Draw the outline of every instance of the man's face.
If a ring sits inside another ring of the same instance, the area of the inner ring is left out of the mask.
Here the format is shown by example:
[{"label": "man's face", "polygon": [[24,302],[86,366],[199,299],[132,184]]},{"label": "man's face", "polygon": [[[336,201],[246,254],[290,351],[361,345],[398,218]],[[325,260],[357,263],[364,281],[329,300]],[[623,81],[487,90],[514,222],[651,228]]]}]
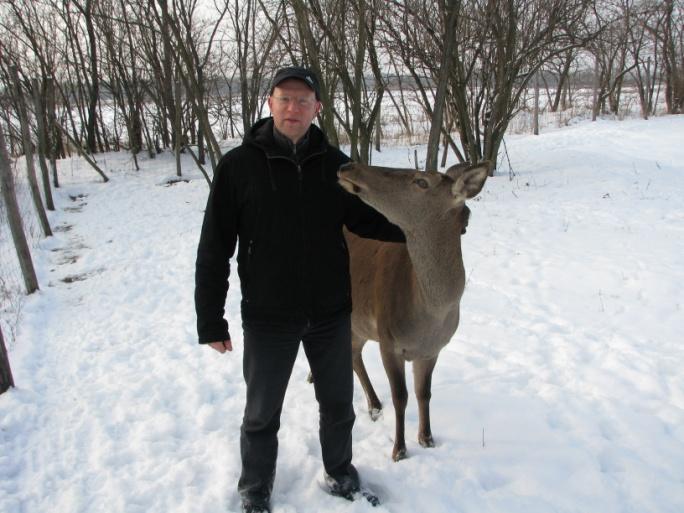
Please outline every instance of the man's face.
[{"label": "man's face", "polygon": [[320,102],[316,100],[315,93],[300,79],[286,79],[273,89],[273,94],[267,99],[274,121],[275,128],[281,133],[290,139],[293,143],[297,143],[306,133],[320,109]]}]

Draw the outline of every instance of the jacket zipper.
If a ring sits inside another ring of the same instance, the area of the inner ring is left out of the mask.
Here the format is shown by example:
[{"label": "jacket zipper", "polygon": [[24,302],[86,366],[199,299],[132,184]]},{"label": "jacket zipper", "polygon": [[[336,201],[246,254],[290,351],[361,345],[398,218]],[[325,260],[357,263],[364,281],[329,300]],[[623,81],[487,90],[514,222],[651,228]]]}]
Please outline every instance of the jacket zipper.
[{"label": "jacket zipper", "polygon": [[[253,248],[254,240],[250,239],[248,243],[247,254],[246,276],[245,289],[246,292],[249,288],[249,283],[251,282],[252,266],[252,262]],[[250,297],[245,297],[244,299],[246,303],[250,302]]]},{"label": "jacket zipper", "polygon": [[297,170],[299,191],[301,195],[302,191],[303,193],[302,187],[303,177],[303,173],[302,166],[308,161],[314,158],[325,154],[325,151],[318,151],[318,152],[310,154],[305,159],[300,162],[298,162],[288,157],[277,155],[273,156],[266,154],[266,159],[280,159],[285,160],[295,165]]},{"label": "jacket zipper", "polygon": [[[291,162],[296,166],[298,182],[298,189],[300,197],[299,206],[300,204],[301,228],[301,240],[302,248],[306,247],[304,224],[304,215],[302,210],[303,200],[302,202],[303,188],[303,172],[302,165],[306,162],[318,156],[326,154],[325,150],[308,155],[301,163],[284,156],[269,156],[267,153],[267,159],[282,159]],[[304,292],[305,297],[305,301],[302,305],[306,319],[307,325],[311,322],[311,292],[309,284],[305,278],[306,274],[305,263],[302,258],[300,273],[301,273],[302,284],[307,288]]]},{"label": "jacket zipper", "polygon": [[303,191],[302,183],[303,181],[303,177],[301,165],[300,163],[297,164],[298,182],[300,196],[302,195]]},{"label": "jacket zipper", "polygon": [[301,163],[297,162],[298,183],[299,195],[300,227],[301,225],[301,244],[302,252],[301,267],[300,271],[301,275],[301,282],[304,289],[304,301],[303,306],[308,329],[311,316],[310,308],[311,298],[311,293],[309,283],[306,278],[306,266],[305,257],[307,244],[304,225],[305,224],[303,206],[303,176]]}]

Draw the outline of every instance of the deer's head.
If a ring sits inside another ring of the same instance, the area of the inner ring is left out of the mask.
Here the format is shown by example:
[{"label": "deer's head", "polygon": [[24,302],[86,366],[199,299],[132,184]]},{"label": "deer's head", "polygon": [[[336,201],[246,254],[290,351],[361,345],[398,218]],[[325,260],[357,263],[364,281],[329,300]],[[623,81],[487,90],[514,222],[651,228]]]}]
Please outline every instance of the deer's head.
[{"label": "deer's head", "polygon": [[341,186],[373,207],[403,229],[418,229],[424,223],[431,223],[446,217],[452,217],[460,220],[464,232],[469,212],[465,206],[466,199],[473,198],[481,191],[489,171],[490,162],[483,162],[476,165],[460,164],[451,167],[444,173],[372,166],[356,163],[350,163],[342,166],[338,172],[339,182]]}]

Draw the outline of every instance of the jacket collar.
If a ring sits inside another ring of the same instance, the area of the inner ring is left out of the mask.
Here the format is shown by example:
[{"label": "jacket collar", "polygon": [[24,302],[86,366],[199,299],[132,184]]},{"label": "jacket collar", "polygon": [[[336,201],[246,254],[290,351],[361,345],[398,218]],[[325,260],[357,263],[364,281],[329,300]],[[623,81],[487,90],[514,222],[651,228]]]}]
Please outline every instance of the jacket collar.
[{"label": "jacket collar", "polygon": [[243,142],[257,147],[263,151],[269,157],[285,157],[294,160],[300,160],[314,153],[318,153],[325,150],[328,146],[328,142],[326,136],[316,125],[312,125],[303,140],[299,142],[296,146],[284,136],[275,130],[272,117],[267,117],[256,122],[251,128],[245,136]]}]

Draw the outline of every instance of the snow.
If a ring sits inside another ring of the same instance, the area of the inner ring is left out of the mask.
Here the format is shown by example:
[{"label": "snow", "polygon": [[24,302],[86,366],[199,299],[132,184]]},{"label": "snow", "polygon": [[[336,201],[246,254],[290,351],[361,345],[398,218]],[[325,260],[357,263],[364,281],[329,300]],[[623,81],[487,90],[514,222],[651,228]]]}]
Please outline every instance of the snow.
[{"label": "snow", "polygon": [[[425,450],[417,444],[417,407],[411,393],[407,415],[408,459],[394,464],[390,457],[394,425],[389,389],[375,344],[366,345],[367,368],[387,409],[378,422],[369,419],[360,387],[356,388],[355,462],[365,482],[379,491],[384,504],[374,509],[364,502],[349,503],[323,494],[316,404],[303,351],[298,357],[285,402],[273,504],[275,512],[524,512],[684,512],[684,314],[682,310],[684,275],[684,116],[648,120],[586,122],[532,136],[510,136],[506,147],[515,176],[509,181],[507,158],[471,206],[472,216],[463,242],[467,281],[460,329],[442,353],[433,378],[432,425],[437,447]],[[195,254],[208,186],[189,160],[185,161],[186,182],[165,186],[175,169],[171,155],[142,161],[142,171],[135,172],[127,155],[108,154],[105,159],[111,182],[104,184],[81,160],[61,161],[64,186],[55,193],[59,210],[50,217],[57,233],[33,251],[42,290],[26,300],[10,357],[17,387],[0,396],[0,512],[214,513],[238,510],[239,432],[244,401],[238,282],[233,274],[226,308],[236,350],[224,356],[196,343],[193,297]],[[387,148],[373,155],[376,164],[410,167],[414,147]]]}]

